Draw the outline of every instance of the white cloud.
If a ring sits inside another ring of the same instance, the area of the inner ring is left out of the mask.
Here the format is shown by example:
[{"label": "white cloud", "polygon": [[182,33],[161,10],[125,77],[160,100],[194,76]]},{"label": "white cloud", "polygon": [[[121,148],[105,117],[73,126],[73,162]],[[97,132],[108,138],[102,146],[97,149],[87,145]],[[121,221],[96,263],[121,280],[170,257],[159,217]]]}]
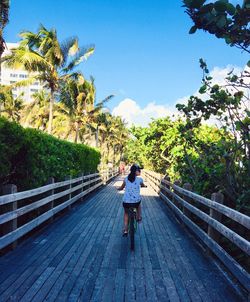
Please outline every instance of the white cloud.
[{"label": "white cloud", "polygon": [[[175,106],[178,104],[187,104],[189,96],[185,96],[176,100],[176,102],[172,105],[159,105],[154,102],[149,102],[143,109],[134,99],[126,98],[122,101],[113,109],[112,114],[116,116],[121,116],[128,124],[129,127],[133,124],[137,126],[147,126],[151,122],[153,117],[155,119],[168,116],[178,115],[179,113]],[[216,67],[209,73],[213,78],[212,84],[216,83],[220,85],[225,85],[225,79],[230,71],[234,70],[233,71],[234,74],[239,74],[244,70],[237,66],[228,65],[224,68]],[[205,100],[208,96],[205,94],[199,94],[198,90],[192,94]],[[215,124],[217,120],[213,119],[205,122],[211,124]]]},{"label": "white cloud", "polygon": [[133,124],[137,126],[147,126],[152,120],[152,118],[157,118],[169,116],[173,114],[171,108],[169,108],[163,105],[158,105],[154,102],[151,102],[146,105],[146,107],[142,108],[133,100],[129,98],[127,98],[122,101],[113,109],[112,114],[116,116],[121,116],[128,124],[130,126]]}]

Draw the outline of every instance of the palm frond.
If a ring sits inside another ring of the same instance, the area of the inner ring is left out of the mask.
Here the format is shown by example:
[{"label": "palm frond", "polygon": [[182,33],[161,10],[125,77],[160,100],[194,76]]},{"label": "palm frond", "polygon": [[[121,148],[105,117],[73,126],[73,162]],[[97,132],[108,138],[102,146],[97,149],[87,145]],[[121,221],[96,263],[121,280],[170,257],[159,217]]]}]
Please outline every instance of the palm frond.
[{"label": "palm frond", "polygon": [[77,55],[75,54],[79,51],[78,38],[76,37],[71,37],[61,43],[61,48],[63,55],[64,59],[63,64],[65,65],[68,59],[68,56],[72,56]]},{"label": "palm frond", "polygon": [[103,105],[107,103],[110,99],[111,99],[116,95],[110,95],[108,96],[94,106],[98,108],[103,108]]},{"label": "palm frond", "polygon": [[2,59],[2,61],[6,67],[12,68],[15,69],[24,69],[31,72],[34,71],[39,71],[50,68],[50,66],[46,60],[38,53],[34,51],[28,49],[24,47],[20,46],[20,47],[13,49],[11,54],[6,56]]},{"label": "palm frond", "polygon": [[92,46],[86,49],[82,48],[81,48],[77,54],[74,57],[68,64],[65,68],[62,69],[62,72],[65,73],[69,72],[70,71],[82,62],[85,58],[86,61],[88,57],[94,53],[94,47]]},{"label": "palm frond", "polygon": [[31,85],[37,78],[35,77],[37,76],[32,76],[28,78],[27,79],[16,82],[12,84],[10,84],[10,87],[13,88],[27,86]]}]

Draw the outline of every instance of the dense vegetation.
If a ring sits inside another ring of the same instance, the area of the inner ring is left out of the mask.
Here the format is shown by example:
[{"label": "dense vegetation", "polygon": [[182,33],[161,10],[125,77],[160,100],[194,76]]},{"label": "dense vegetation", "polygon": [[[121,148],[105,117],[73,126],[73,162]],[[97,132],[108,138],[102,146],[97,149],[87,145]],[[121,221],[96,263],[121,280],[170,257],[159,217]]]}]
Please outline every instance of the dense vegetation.
[{"label": "dense vegetation", "polygon": [[0,183],[13,183],[18,186],[18,190],[22,190],[41,186],[45,184],[50,177],[54,177],[56,181],[62,180],[67,176],[72,175],[73,177],[85,172],[95,172],[100,161],[100,151],[82,144],[77,144],[61,140],[37,130],[29,128],[25,129],[16,123],[10,122],[3,118],[0,118],[0,152],[1,156],[0,167]]}]

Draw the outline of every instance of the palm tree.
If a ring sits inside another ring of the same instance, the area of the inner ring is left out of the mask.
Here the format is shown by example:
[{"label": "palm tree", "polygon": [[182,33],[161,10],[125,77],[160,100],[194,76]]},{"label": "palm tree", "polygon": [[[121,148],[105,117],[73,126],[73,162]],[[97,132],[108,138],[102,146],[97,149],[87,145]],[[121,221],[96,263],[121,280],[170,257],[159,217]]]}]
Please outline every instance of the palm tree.
[{"label": "palm tree", "polygon": [[128,138],[128,131],[126,128],[125,124],[120,117],[114,117],[108,112],[99,115],[99,134],[100,139],[99,140],[102,157],[102,161],[104,166],[110,161],[116,162],[115,157],[119,161],[122,156],[122,152],[127,142]]},{"label": "palm tree", "polygon": [[62,122],[62,114],[66,120],[66,127],[64,130],[66,133],[66,137],[74,137],[74,142],[78,143],[80,128],[87,122],[86,117],[87,113],[94,109],[95,87],[94,89],[93,81],[91,82],[85,80],[82,74],[78,72],[73,79],[73,77],[67,79],[64,85],[62,85],[61,92],[61,101],[58,105],[58,112],[56,118],[56,122],[60,124],[60,119]]},{"label": "palm tree", "polygon": [[14,68],[23,68],[28,71],[37,73],[38,74],[34,77],[45,84],[45,88],[49,89],[51,94],[50,99],[49,112],[48,133],[52,133],[53,119],[53,112],[55,100],[55,95],[59,88],[61,82],[75,74],[70,72],[85,59],[93,53],[94,49],[93,47],[85,48],[80,48],[78,44],[78,39],[74,37],[69,39],[60,45],[57,37],[57,33],[55,29],[47,30],[42,24],[37,33],[29,32],[22,32],[20,35],[22,39],[18,48],[12,50],[12,54],[4,58],[7,66]]},{"label": "palm tree", "polygon": [[23,113],[22,121],[24,124],[24,126],[30,126],[40,130],[45,131],[47,127],[49,119],[49,108],[50,98],[49,94],[45,91],[40,91],[33,94],[33,101],[25,106]]},{"label": "palm tree", "polygon": [[112,121],[111,132],[112,134],[110,138],[110,142],[109,142],[113,150],[113,156],[112,160],[114,165],[122,159],[123,155],[123,151],[128,140],[128,131],[125,125],[125,123],[119,116],[117,117],[112,116]]},{"label": "palm tree", "polygon": [[0,5],[0,84],[1,82],[1,65],[2,55],[5,49],[5,41],[3,37],[3,32],[6,25],[9,21],[9,15],[10,1],[8,0],[1,0]]},{"label": "palm tree", "polygon": [[19,122],[21,116],[21,112],[23,108],[23,103],[22,94],[15,98],[13,95],[11,86],[0,85],[0,104],[2,107],[1,116],[5,117],[11,120],[12,121]]},{"label": "palm tree", "polygon": [[[9,20],[9,11],[10,1],[8,0],[1,0],[0,5],[0,84],[2,83],[1,78],[1,72],[2,56],[5,49],[5,41],[3,37],[3,32],[5,27]],[[0,113],[1,115],[2,107],[1,102],[0,104]]]},{"label": "palm tree", "polygon": [[[104,103],[108,101],[112,96],[109,96],[102,101],[95,105],[95,87],[93,78],[89,81],[86,80],[82,74],[78,73],[75,78],[69,78],[66,83],[62,88],[61,95],[61,101],[58,105],[58,111],[66,116],[67,122],[67,129],[64,130],[67,134],[67,137],[74,135],[74,142],[78,143],[79,137],[82,141],[86,135],[87,129],[91,130],[90,131],[90,136],[94,133],[98,141],[98,117],[100,113]],[[62,118],[59,114],[59,120]]]}]

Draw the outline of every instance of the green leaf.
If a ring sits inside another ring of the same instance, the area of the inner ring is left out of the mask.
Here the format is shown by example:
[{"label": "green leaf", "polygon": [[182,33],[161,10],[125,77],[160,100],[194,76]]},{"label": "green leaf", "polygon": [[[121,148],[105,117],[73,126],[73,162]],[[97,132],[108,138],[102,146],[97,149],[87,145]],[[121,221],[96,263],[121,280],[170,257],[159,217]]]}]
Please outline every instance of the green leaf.
[{"label": "green leaf", "polygon": [[194,0],[185,0],[183,1],[185,5],[189,7],[191,5],[193,1]]},{"label": "green leaf", "polygon": [[225,26],[227,22],[227,20],[225,16],[221,16],[216,23],[219,28],[223,28]]},{"label": "green leaf", "polygon": [[206,91],[206,87],[207,89],[206,85],[203,85],[199,90],[200,95],[201,94],[204,94]]},{"label": "green leaf", "polygon": [[227,9],[227,3],[224,3],[226,2],[219,0],[221,1],[216,1],[214,4],[214,9],[215,7],[216,11],[221,12],[225,12]]},{"label": "green leaf", "polygon": [[247,63],[247,66],[250,67],[250,59]]},{"label": "green leaf", "polygon": [[237,121],[235,122],[236,128],[237,131],[241,130],[241,122]]},{"label": "green leaf", "polygon": [[227,6],[226,9],[227,11],[230,15],[234,15],[236,11],[236,8],[234,7],[235,6],[230,3],[229,3],[225,6]]},{"label": "green leaf", "polygon": [[196,32],[197,28],[196,26],[192,26],[190,30],[189,29],[189,34],[194,34]]},{"label": "green leaf", "polygon": [[232,42],[231,38],[227,36],[226,38],[225,36],[225,40],[227,44],[231,44]]},{"label": "green leaf", "polygon": [[193,0],[191,4],[190,5],[191,8],[195,8],[198,9],[204,4],[206,0]]}]

